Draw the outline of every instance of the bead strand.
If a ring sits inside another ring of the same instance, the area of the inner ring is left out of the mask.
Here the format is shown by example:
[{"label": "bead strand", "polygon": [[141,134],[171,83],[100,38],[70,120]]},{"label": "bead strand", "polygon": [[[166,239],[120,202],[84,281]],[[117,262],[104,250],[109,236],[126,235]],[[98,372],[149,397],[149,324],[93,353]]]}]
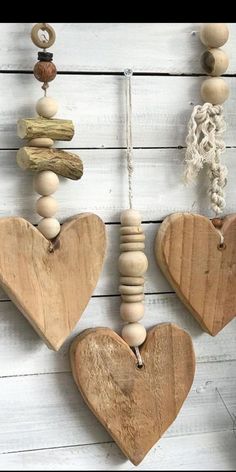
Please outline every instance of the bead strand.
[{"label": "bead strand", "polygon": [[219,77],[226,72],[229,64],[229,60],[227,55],[223,50],[219,49],[222,46],[227,42],[229,35],[229,31],[227,25],[222,23],[212,23],[208,24],[204,24],[200,30],[200,40],[207,48],[201,56],[201,63],[202,67],[207,74],[212,77],[207,79],[202,83],[201,90],[201,96],[204,102],[210,103],[214,105],[221,105],[226,101],[229,95],[229,87],[227,83],[224,79]]},{"label": "bead strand", "polygon": [[141,225],[141,216],[139,212],[129,208],[121,213],[120,244],[121,253],[119,257],[118,267],[120,274],[120,282],[119,291],[121,295],[122,302],[120,308],[120,313],[121,317],[126,323],[122,330],[122,337],[130,347],[138,347],[146,340],[146,329],[139,322],[142,318],[144,314],[144,280],[143,276],[147,270],[148,262],[146,255],[142,252],[145,247],[144,241],[145,237]]},{"label": "bead strand", "polygon": [[38,225],[38,229],[46,238],[50,240],[54,238],[59,234],[60,230],[60,224],[58,220],[53,217],[57,211],[58,207],[57,201],[51,196],[58,188],[59,184],[59,179],[57,174],[52,171],[43,171],[36,174],[34,178],[34,188],[37,193],[41,195],[36,204],[36,210],[39,215],[43,217],[40,221]]}]

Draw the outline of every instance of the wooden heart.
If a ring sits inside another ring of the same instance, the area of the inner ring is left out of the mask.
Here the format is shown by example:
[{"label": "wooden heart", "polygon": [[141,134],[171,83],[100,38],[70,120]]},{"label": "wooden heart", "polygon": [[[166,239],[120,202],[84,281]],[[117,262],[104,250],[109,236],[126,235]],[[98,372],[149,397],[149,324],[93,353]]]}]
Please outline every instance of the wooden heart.
[{"label": "wooden heart", "polygon": [[235,317],[236,311],[236,215],[229,215],[225,217],[220,231],[224,237],[224,245],[220,248],[220,234],[209,219],[203,216],[186,213],[179,213],[168,216],[161,225],[155,241],[155,252],[158,263],[164,274],[182,301],[197,320],[205,331],[214,336],[228,323]]},{"label": "wooden heart", "polygon": [[150,449],[162,435],[176,417],[191,387],[194,376],[195,360],[191,337],[184,331],[173,324],[165,323],[155,327],[148,332],[147,338],[140,350],[144,365],[141,369],[137,367],[137,361],[133,352],[123,339],[110,329],[102,328],[85,330],[72,344],[70,352],[73,376],[82,395],[89,407],[107,430],[124,453],[135,465],[139,464]]},{"label": "wooden heart", "polygon": [[24,219],[13,217],[0,219],[0,283],[9,297],[21,311],[50,348],[58,350],[73,329],[80,318],[87,304],[96,285],[103,264],[106,243],[105,226],[101,219],[96,215],[87,213],[78,215],[68,220],[63,225],[60,233],[53,243],[49,241],[32,225]]}]

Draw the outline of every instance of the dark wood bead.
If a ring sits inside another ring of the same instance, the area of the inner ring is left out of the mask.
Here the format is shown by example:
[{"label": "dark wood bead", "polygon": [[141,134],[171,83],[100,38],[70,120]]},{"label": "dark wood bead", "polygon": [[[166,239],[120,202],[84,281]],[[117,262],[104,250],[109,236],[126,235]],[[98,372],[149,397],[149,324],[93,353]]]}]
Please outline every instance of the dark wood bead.
[{"label": "dark wood bead", "polygon": [[53,60],[53,53],[43,51],[39,51],[38,54],[38,60],[40,61],[44,61],[49,62]]},{"label": "dark wood bead", "polygon": [[212,220],[212,224],[215,225],[213,226],[219,229],[222,227],[223,223],[223,219],[219,218],[213,218]]},{"label": "dark wood bead", "polygon": [[56,67],[53,62],[41,61],[40,61],[35,64],[33,72],[36,79],[40,81],[41,82],[49,82],[53,80],[56,77],[57,71]]}]

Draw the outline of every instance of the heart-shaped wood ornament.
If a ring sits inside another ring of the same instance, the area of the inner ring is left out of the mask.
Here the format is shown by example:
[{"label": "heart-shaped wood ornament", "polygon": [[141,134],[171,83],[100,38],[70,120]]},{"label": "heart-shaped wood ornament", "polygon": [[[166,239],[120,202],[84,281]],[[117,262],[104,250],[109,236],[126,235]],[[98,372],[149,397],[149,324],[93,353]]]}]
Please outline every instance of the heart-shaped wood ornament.
[{"label": "heart-shaped wood ornament", "polygon": [[72,370],[75,381],[84,399],[94,414],[107,430],[126,456],[136,465],[140,463],[148,452],[175,419],[191,387],[193,381],[195,368],[195,358],[191,338],[185,331],[170,323],[163,323],[151,329],[148,333],[145,343],[141,346],[140,351],[144,366],[138,369],[136,356],[123,339],[110,329],[106,328],[88,329],[76,338],[72,344],[70,353],[71,357]]},{"label": "heart-shaped wood ornament", "polygon": [[225,241],[222,245],[219,231],[208,218],[200,215],[185,213],[177,213],[167,217],[161,225],[156,237],[155,246],[155,252],[157,261],[164,274],[182,301],[200,324],[203,330],[214,336],[228,323],[235,317],[236,311],[236,215],[229,215],[224,218],[220,230]]},{"label": "heart-shaped wood ornament", "polygon": [[97,283],[103,264],[106,244],[105,225],[97,215],[87,213],[76,216],[68,220],[63,224],[60,234],[53,242],[48,241],[34,226],[24,219],[15,217],[0,219],[0,284],[11,299],[28,320],[50,348],[58,350],[73,329],[80,318],[86,306]]}]

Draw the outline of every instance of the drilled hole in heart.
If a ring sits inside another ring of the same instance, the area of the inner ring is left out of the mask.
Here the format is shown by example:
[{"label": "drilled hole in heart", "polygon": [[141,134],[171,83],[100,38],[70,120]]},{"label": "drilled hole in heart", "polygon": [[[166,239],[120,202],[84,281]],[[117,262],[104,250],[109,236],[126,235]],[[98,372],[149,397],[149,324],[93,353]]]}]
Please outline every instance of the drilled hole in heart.
[{"label": "drilled hole in heart", "polygon": [[217,248],[219,248],[217,249],[221,251],[226,249],[226,244],[224,243],[219,243],[221,244],[218,244]]},{"label": "drilled hole in heart", "polygon": [[146,367],[144,366],[146,365],[142,364],[137,363],[136,366],[137,369],[140,370],[144,369]]}]

